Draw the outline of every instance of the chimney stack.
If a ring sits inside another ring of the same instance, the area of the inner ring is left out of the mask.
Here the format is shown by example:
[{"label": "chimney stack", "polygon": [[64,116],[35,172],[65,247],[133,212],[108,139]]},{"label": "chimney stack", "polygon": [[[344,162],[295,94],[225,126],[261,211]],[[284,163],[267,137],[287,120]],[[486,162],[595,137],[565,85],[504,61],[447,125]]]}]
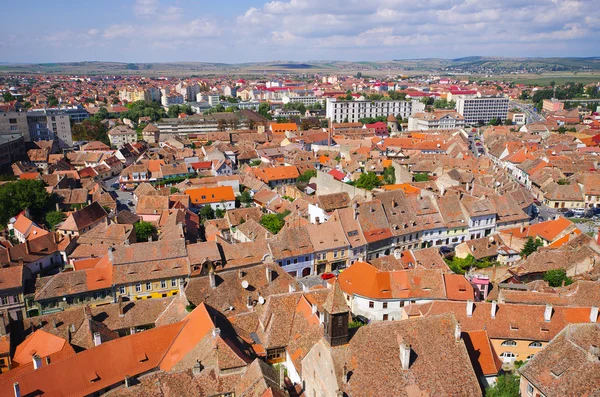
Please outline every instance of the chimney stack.
[{"label": "chimney stack", "polygon": [[37,370],[41,368],[42,366],[42,360],[40,356],[36,354],[32,356],[32,358],[34,370]]},{"label": "chimney stack", "polygon": [[595,323],[597,322],[599,309],[598,308],[597,306],[592,306],[590,312],[590,322]]},{"label": "chimney stack", "polygon": [[491,318],[495,319],[494,318],[496,317],[497,307],[497,301],[495,300],[492,301],[491,310]]},{"label": "chimney stack", "polygon": [[467,303],[466,307],[467,317],[472,317],[474,307],[474,303],[472,300],[468,300]]},{"label": "chimney stack", "polygon": [[20,386],[18,382],[14,382],[16,383],[13,383],[14,397],[21,397]]},{"label": "chimney stack", "polygon": [[215,271],[211,268],[209,271],[209,280],[210,286],[212,289],[216,288],[216,280],[214,272]]},{"label": "chimney stack", "polygon": [[272,270],[267,266],[265,266],[266,274],[266,278],[268,283],[271,283],[273,281],[272,274]]},{"label": "chimney stack", "polygon": [[455,329],[455,340],[456,342],[460,341],[462,332],[462,329],[460,323],[457,322]]},{"label": "chimney stack", "polygon": [[30,245],[29,240],[26,239],[25,242],[25,248],[26,254],[30,255]]},{"label": "chimney stack", "polygon": [[99,346],[102,342],[100,333],[99,332],[95,332],[93,335],[94,343],[95,346]]},{"label": "chimney stack", "polygon": [[248,309],[252,309],[253,306],[252,301],[252,297],[249,295],[248,294],[247,301],[247,307]]},{"label": "chimney stack", "polygon": [[123,298],[120,296],[118,299],[118,305],[119,313],[119,317],[124,317],[125,315],[124,309]]},{"label": "chimney stack", "polygon": [[[399,348],[400,348],[400,359],[403,371],[404,370],[408,370],[410,366],[411,345],[401,341]],[[400,336],[399,339],[401,339]]]},{"label": "chimney stack", "polygon": [[596,345],[590,345],[590,347],[588,351],[588,358],[593,362],[598,362],[600,359],[600,347]]},{"label": "chimney stack", "polygon": [[55,318],[54,320],[53,318],[52,323],[53,328],[57,329],[55,328],[57,328],[57,323]]},{"label": "chimney stack", "polygon": [[553,308],[551,304],[546,304],[545,310],[544,313],[544,321],[546,322],[550,322],[551,320],[552,315],[553,311]]},{"label": "chimney stack", "polygon": [[130,376],[125,375],[124,380],[125,387],[128,388],[131,386],[131,380]]},{"label": "chimney stack", "polygon": [[292,284],[289,284],[289,293],[292,293],[296,291],[296,287]]},{"label": "chimney stack", "polygon": [[219,337],[221,332],[220,329],[220,328],[215,327],[212,331],[212,335],[215,339],[218,335]]}]

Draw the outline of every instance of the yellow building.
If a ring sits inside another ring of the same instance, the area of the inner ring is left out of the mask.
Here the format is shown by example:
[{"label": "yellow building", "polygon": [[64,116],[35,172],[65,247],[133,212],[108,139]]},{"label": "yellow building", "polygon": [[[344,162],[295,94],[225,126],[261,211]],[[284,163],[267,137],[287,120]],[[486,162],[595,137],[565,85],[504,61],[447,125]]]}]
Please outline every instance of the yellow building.
[{"label": "yellow building", "polygon": [[327,222],[319,224],[311,224],[306,226],[315,254],[315,267],[314,271],[318,274],[346,268],[349,264],[350,244],[347,239],[341,223],[338,217],[331,217]]},{"label": "yellow building", "polygon": [[177,295],[179,292],[179,285],[183,286],[184,278],[164,278],[166,279],[154,280],[147,280],[115,286],[117,296],[126,296],[133,300],[159,298],[163,298]]}]

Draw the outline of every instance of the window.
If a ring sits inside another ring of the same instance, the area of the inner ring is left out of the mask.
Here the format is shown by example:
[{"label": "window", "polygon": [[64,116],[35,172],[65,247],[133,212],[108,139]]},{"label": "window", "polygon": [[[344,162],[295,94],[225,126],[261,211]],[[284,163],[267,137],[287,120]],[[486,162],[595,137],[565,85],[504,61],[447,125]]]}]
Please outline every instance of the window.
[{"label": "window", "polygon": [[7,296],[3,296],[2,295],[1,300],[2,305],[4,305],[8,304],[8,298]]},{"label": "window", "polygon": [[528,355],[526,359],[526,361],[528,361],[534,357],[534,354],[530,354],[532,355]]},{"label": "window", "polygon": [[373,301],[369,301],[369,308],[374,308],[374,302]]},{"label": "window", "polygon": [[141,292],[142,290],[142,285],[138,283],[138,285],[137,283],[135,287],[136,291],[137,292]]},{"label": "window", "polygon": [[163,289],[167,287],[167,283],[166,280],[161,280],[161,288],[163,288]]},{"label": "window", "polygon": [[15,124],[17,123],[17,119],[15,118],[9,118],[9,123],[11,124]]},{"label": "window", "polygon": [[176,279],[172,279],[171,281],[171,285],[172,287],[176,287],[177,285],[177,281]]},{"label": "window", "polygon": [[126,293],[125,288],[126,287],[123,286],[119,287],[119,292],[120,294],[124,294]]},{"label": "window", "polygon": [[516,355],[514,353],[510,352],[503,352],[500,356],[501,358],[506,359],[512,359],[516,357]]},{"label": "window", "polygon": [[338,251],[334,251],[334,258],[338,258]]},{"label": "window", "polygon": [[147,282],[145,286],[146,290],[149,291],[147,290],[152,290],[152,284],[149,282]]},{"label": "window", "polygon": [[388,321],[388,314],[384,314],[383,317],[383,321]]},{"label": "window", "polygon": [[533,386],[529,383],[528,382],[527,389],[527,394],[529,395],[533,395],[533,390],[534,392]]},{"label": "window", "polygon": [[537,342],[533,342],[529,344],[529,347],[534,348],[542,348],[542,344],[543,343],[535,341]]},{"label": "window", "polygon": [[513,340],[507,340],[501,343],[502,346],[515,346],[518,344]]},{"label": "window", "polygon": [[385,302],[383,304],[383,309],[387,309],[388,308],[388,304],[389,303]]}]

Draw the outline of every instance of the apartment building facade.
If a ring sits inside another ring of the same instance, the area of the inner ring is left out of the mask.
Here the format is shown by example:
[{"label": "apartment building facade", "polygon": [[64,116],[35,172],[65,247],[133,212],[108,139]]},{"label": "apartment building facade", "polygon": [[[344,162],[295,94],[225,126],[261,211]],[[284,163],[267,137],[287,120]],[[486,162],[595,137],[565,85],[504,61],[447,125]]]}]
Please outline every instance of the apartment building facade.
[{"label": "apartment building facade", "polygon": [[493,119],[499,119],[504,122],[508,118],[509,98],[505,97],[475,97],[457,96],[456,101],[456,109],[464,118],[465,124],[487,124]]},{"label": "apartment building facade", "polygon": [[422,102],[415,100],[408,101],[396,100],[387,100],[373,101],[369,100],[347,101],[341,101],[335,98],[328,98],[326,104],[326,116],[333,122],[358,122],[358,120],[365,118],[374,118],[384,116],[386,117],[392,114],[397,117],[408,118],[408,117],[425,110],[425,106]]}]

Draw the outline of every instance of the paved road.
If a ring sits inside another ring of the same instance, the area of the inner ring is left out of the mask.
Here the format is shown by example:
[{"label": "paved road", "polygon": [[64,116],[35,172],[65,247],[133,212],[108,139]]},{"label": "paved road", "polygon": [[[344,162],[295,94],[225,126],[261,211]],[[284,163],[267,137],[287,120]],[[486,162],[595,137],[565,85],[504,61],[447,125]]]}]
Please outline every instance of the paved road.
[{"label": "paved road", "polygon": [[[134,213],[135,213],[135,206],[137,205],[137,201],[131,192],[124,192],[119,189],[115,189],[112,185],[116,183],[119,177],[117,176],[104,180],[103,183],[107,190],[116,194],[117,198],[117,211],[127,209]],[[129,200],[133,202],[134,206],[129,206],[128,204]]]},{"label": "paved road", "polygon": [[513,108],[513,107],[517,108],[522,112],[526,114],[526,120],[527,124],[538,122],[542,122],[546,119],[538,112],[534,111],[533,105],[529,104],[524,104],[514,101],[510,101],[509,108]]}]

